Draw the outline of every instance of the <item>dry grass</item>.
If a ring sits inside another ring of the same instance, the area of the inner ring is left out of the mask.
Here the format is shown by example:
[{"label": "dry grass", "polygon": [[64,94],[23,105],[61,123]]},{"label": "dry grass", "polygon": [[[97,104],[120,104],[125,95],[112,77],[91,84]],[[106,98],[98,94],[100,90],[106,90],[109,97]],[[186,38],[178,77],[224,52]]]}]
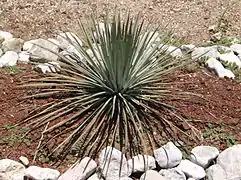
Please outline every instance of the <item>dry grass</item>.
[{"label": "dry grass", "polygon": [[[134,14],[140,11],[145,19],[155,24],[168,25],[168,29],[174,29],[176,36],[182,39],[186,42],[197,44],[201,43],[209,39],[208,27],[217,21],[227,6],[233,2],[229,0],[94,0],[13,0],[0,0],[0,30],[3,30],[11,32],[16,36],[20,37],[26,40],[33,38],[44,37],[52,37],[54,32],[63,31],[67,29],[73,29],[77,28],[77,20],[82,18],[82,21],[88,20],[91,13],[97,14],[98,19],[105,15],[106,11],[112,14],[115,9],[117,9],[125,13],[129,8]],[[241,37],[241,1],[234,0],[238,2],[231,7],[225,15],[229,26],[227,34]]]}]

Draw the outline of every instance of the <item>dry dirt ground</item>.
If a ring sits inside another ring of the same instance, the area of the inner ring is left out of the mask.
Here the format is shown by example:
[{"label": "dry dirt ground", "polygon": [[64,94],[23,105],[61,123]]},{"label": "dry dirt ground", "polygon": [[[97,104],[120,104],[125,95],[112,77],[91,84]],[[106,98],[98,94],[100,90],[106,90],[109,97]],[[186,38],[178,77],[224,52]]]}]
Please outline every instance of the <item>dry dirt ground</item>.
[{"label": "dry dirt ground", "polygon": [[107,11],[110,15],[115,11],[121,11],[124,15],[129,9],[133,15],[140,12],[142,17],[153,24],[157,25],[158,23],[162,27],[168,26],[167,30],[174,30],[177,37],[183,39],[184,42],[199,44],[206,41],[210,38],[209,36],[208,27],[218,22],[224,11],[227,10],[224,17],[227,27],[227,35],[237,36],[241,37],[241,0],[0,0],[0,30],[3,30],[11,32],[16,36],[20,37],[26,40],[39,37],[52,37],[54,32],[55,33],[69,29],[78,31],[78,20],[85,22],[90,19],[91,13],[99,18],[105,16]]},{"label": "dry dirt ground", "polygon": [[[232,5],[232,1],[226,0],[128,0],[122,0],[118,1],[110,0],[102,1],[78,0],[45,0],[0,0],[0,30],[8,31],[25,40],[42,37],[53,37],[53,33],[75,29],[78,27],[77,21],[79,19],[86,23],[90,18],[91,12],[99,18],[106,16],[106,12],[113,13],[114,9],[120,10],[125,14],[129,9],[134,14],[140,11],[143,18],[155,25],[160,24],[163,26],[168,24],[168,29],[174,29],[176,36],[188,43],[198,44],[205,42],[209,39],[208,27],[216,23],[226,8],[229,7],[225,17],[228,26],[227,35],[241,37],[241,1],[236,1],[236,5]],[[176,101],[170,102],[188,119],[192,119],[193,126],[202,131],[204,139],[198,144],[205,144],[217,146],[221,150],[236,143],[241,143],[241,104],[241,84],[232,80],[226,79],[221,79],[211,75],[203,69],[192,72],[178,71],[172,77],[174,81],[190,82],[180,86],[179,88],[204,95],[204,99],[191,99],[188,101]],[[35,73],[29,65],[17,65],[23,71],[11,74],[14,70],[0,69],[0,136],[0,159],[5,158],[18,159],[20,155],[26,156],[32,161],[34,155],[33,153],[39,142],[35,140],[42,134],[35,135],[25,138],[23,143],[18,143],[23,139],[17,133],[24,133],[24,129],[14,129],[10,127],[27,116],[29,112],[38,106],[52,100],[38,101],[29,99],[24,101],[21,98],[28,93],[26,90],[19,89],[17,86],[25,76],[33,76]],[[37,159],[36,165],[47,166],[45,154],[41,154]],[[65,163],[60,169],[62,171],[66,169],[69,164]],[[188,130],[186,126],[183,130]]]}]

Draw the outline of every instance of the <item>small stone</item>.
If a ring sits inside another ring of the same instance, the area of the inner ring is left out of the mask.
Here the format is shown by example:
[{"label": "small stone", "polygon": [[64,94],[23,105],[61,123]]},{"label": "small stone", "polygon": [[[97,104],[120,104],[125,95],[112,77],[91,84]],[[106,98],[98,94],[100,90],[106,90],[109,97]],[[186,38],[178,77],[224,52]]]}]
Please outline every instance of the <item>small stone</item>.
[{"label": "small stone", "polygon": [[49,41],[48,40],[40,39],[34,39],[36,40],[31,40],[24,43],[23,48],[23,50],[29,52],[31,57],[32,58],[37,60],[39,59],[43,59],[52,61],[56,61],[58,59],[58,55],[57,55],[54,53],[58,53],[59,49],[57,45],[55,45]]},{"label": "small stone", "polygon": [[23,179],[25,168],[21,163],[8,159],[3,159],[1,160],[0,161],[0,179],[7,180],[23,180]]},{"label": "small stone", "polygon": [[186,176],[185,175],[180,169],[176,168],[171,168],[173,169],[163,169],[159,171],[159,175],[160,174],[169,180],[186,180]]},{"label": "small stone", "polygon": [[211,35],[211,40],[215,42],[220,41],[222,37],[222,32],[216,32],[218,33],[213,33],[215,34]]},{"label": "small stone", "polygon": [[64,32],[66,33],[61,33],[57,36],[57,40],[59,43],[59,47],[64,50],[67,49],[70,45],[73,46],[82,46],[83,44],[81,40],[79,39],[77,35],[71,32]]},{"label": "small stone", "polygon": [[18,53],[19,51],[20,53],[24,42],[22,39],[18,38],[12,38],[10,39],[5,40],[2,44],[2,48],[4,52],[10,51],[14,51]]},{"label": "small stone", "polygon": [[220,153],[217,159],[217,164],[221,166],[226,174],[226,175],[228,178],[229,179],[233,179],[239,177],[240,179],[241,175],[241,144],[237,144],[239,145],[235,145],[226,149]]},{"label": "small stone", "polygon": [[217,25],[212,25],[208,27],[208,31],[212,33],[216,33],[218,30],[218,29]]},{"label": "small stone", "polygon": [[50,38],[46,39],[55,45],[59,47],[60,47],[60,42],[56,39]]},{"label": "small stone", "polygon": [[121,178],[127,177],[131,174],[130,173],[128,170],[128,166],[126,158],[124,154],[120,151],[112,147],[109,146],[104,149],[101,152],[99,156],[99,166],[101,170],[103,176],[104,176],[106,180],[113,180]]},{"label": "small stone", "polygon": [[229,47],[233,50],[231,51],[233,51],[238,54],[241,54],[241,44],[234,44]]},{"label": "small stone", "polygon": [[207,168],[212,161],[219,155],[219,152],[217,148],[216,147],[206,146],[198,146],[192,149],[190,158],[192,162],[203,167],[203,168]]},{"label": "small stone", "polygon": [[18,58],[19,58],[17,53],[13,51],[7,51],[5,54],[0,57],[0,67],[5,67],[12,66],[16,65]]},{"label": "small stone", "polygon": [[29,164],[29,161],[27,157],[21,156],[20,155],[19,159],[22,164],[26,166],[30,165]]},{"label": "small stone", "polygon": [[200,166],[195,164],[188,160],[182,160],[178,167],[176,168],[178,168],[189,178],[193,178],[197,180],[201,179],[205,177],[205,170]]},{"label": "small stone", "polygon": [[219,54],[217,47],[213,46],[209,47],[199,47],[195,48],[193,52],[191,54],[193,60],[195,60],[203,57],[210,58],[216,58],[220,56],[220,52]]},{"label": "small stone", "polygon": [[167,50],[168,54],[169,52],[171,56],[176,58],[180,58],[183,57],[183,54],[180,48],[173,46],[169,46]]},{"label": "small stone", "polygon": [[48,168],[43,168],[35,166],[31,166],[26,169],[25,170],[24,174],[25,178],[31,178],[35,180],[57,180],[60,175],[60,172],[56,170]]},{"label": "small stone", "polygon": [[33,68],[37,71],[37,72],[45,74],[46,73],[51,73],[52,72],[49,66],[45,64],[39,64]]},{"label": "small stone", "polygon": [[232,52],[230,53],[221,54],[219,57],[220,61],[222,61],[230,63],[235,63],[240,69],[241,67],[241,61],[238,56],[237,56]]},{"label": "small stone", "polygon": [[19,58],[18,57],[18,62],[24,63],[28,63],[30,60],[30,56],[28,52],[24,51],[23,51],[18,54]]},{"label": "small stone", "polygon": [[158,149],[154,150],[154,156],[157,162],[161,168],[172,168],[176,166],[181,162],[182,158],[182,153],[172,142],[168,142],[167,144]]},{"label": "small stone", "polygon": [[2,50],[0,48],[0,57],[4,54]]},{"label": "small stone", "polygon": [[161,175],[156,171],[152,170],[148,170],[143,174],[142,175],[140,178],[140,180],[170,180],[166,178]]},{"label": "small stone", "polygon": [[91,176],[93,180],[94,179],[99,180],[98,176],[95,178],[90,175],[92,175],[94,173],[97,167],[97,163],[95,161],[88,157],[83,158],[78,164],[68,170],[57,179],[60,180],[84,180],[90,177]]},{"label": "small stone", "polygon": [[235,79],[235,75],[231,70],[227,69],[225,69],[217,71],[218,78],[219,77],[224,78],[225,77],[233,79]]},{"label": "small stone", "polygon": [[224,170],[219,164],[217,164],[210,166],[206,171],[206,179],[209,180],[227,180],[226,174]]},{"label": "small stone", "polygon": [[[93,174],[93,175],[88,178],[88,180],[103,180],[103,178],[99,177],[101,176],[96,173]],[[58,178],[58,180],[59,180],[59,179]]]},{"label": "small stone", "polygon": [[132,159],[128,160],[129,169],[132,173],[139,172],[143,172],[147,170],[154,169],[156,168],[156,165],[154,157],[147,155],[137,155],[139,156],[134,156]]},{"label": "small stone", "polygon": [[0,31],[0,38],[3,38],[4,40],[8,40],[13,38],[13,35],[11,33],[3,31]]},{"label": "small stone", "polygon": [[193,51],[195,47],[195,45],[189,44],[187,45],[183,45],[179,48],[183,51],[182,52],[186,53],[190,53],[193,52]]}]

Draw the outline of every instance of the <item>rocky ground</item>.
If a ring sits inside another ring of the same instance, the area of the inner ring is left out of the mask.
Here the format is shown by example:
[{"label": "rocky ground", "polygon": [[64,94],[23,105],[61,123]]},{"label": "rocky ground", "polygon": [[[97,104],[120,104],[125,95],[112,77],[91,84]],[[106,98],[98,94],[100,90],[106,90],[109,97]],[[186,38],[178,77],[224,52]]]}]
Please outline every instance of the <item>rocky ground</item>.
[{"label": "rocky ground", "polygon": [[53,33],[63,30],[69,29],[78,31],[78,19],[85,23],[89,19],[91,14],[95,15],[99,18],[103,17],[108,12],[109,14],[119,10],[125,14],[129,9],[132,15],[140,12],[142,17],[153,24],[159,25],[163,28],[167,26],[167,30],[174,30],[177,37],[186,43],[199,44],[205,42],[210,39],[208,28],[210,26],[219,23],[222,18],[225,23],[225,33],[234,36],[241,36],[241,7],[241,1],[237,0],[164,0],[123,0],[119,1],[115,0],[107,0],[109,1],[99,0],[92,1],[86,0],[17,0],[2,0],[0,3],[0,30],[4,30],[12,33],[16,36],[18,36],[25,40],[27,40],[39,37],[52,37]]}]

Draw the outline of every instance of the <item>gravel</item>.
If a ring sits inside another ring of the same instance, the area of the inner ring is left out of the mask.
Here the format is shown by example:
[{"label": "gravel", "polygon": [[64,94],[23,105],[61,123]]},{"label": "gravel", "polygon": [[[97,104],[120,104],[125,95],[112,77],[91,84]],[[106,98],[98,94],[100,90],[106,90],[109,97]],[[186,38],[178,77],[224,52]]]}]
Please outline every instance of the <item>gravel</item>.
[{"label": "gravel", "polygon": [[229,5],[230,7],[224,16],[227,27],[227,35],[241,37],[241,1],[239,0],[233,5],[231,0],[0,0],[0,30],[8,31],[21,38],[27,40],[40,37],[53,37],[53,33],[56,33],[70,29],[75,32],[78,28],[78,20],[80,20],[84,23],[89,20],[92,14],[96,15],[98,19],[106,15],[106,11],[110,14],[119,9],[124,14],[126,14],[130,8],[131,14],[135,14],[141,12],[142,17],[153,24],[161,24],[161,27],[168,25],[167,30],[174,30],[176,36],[186,43],[200,44],[210,39],[208,27],[216,23],[220,18],[222,14]]}]

